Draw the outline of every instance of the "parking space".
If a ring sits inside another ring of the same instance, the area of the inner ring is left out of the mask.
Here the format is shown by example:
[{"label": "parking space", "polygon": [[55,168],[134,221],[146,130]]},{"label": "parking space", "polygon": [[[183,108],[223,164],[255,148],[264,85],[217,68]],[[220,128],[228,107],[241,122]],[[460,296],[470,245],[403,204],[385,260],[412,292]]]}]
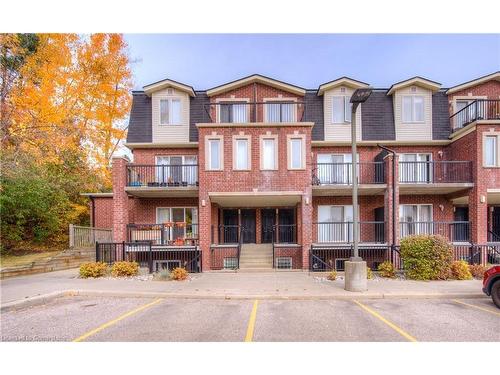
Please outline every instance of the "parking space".
[{"label": "parking space", "polygon": [[120,298],[102,297],[68,297],[55,299],[47,304],[1,313],[1,336],[3,341],[189,341],[197,342],[210,341],[322,341],[500,341],[500,312],[487,297],[481,298],[457,300],[446,299],[380,299],[334,300],[261,300],[256,303],[252,300]]}]

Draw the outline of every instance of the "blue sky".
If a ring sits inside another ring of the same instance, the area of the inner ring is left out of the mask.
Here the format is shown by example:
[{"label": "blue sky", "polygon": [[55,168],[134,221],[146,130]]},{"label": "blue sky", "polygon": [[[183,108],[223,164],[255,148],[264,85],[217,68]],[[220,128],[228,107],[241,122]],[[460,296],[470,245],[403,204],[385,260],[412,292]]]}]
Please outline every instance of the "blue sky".
[{"label": "blue sky", "polygon": [[136,61],[132,64],[135,89],[140,89],[145,85],[162,79],[169,78],[191,85],[196,89],[207,89],[254,73],[258,73],[307,88],[316,88],[320,84],[345,75],[368,83],[377,88],[385,88],[398,81],[418,75],[440,82],[446,88],[492,72],[500,70],[500,34],[299,34],[126,34],[126,39],[129,45],[131,59]]}]

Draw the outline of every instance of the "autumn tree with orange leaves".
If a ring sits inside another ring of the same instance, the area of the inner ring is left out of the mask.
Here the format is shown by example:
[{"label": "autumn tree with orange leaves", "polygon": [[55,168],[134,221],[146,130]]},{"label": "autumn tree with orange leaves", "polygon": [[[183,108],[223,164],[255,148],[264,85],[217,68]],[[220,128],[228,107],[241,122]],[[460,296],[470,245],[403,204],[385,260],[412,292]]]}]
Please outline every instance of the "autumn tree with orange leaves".
[{"label": "autumn tree with orange leaves", "polygon": [[[61,190],[68,203],[55,214],[62,217],[59,226],[53,223],[40,232],[63,231],[68,221],[75,220],[86,209],[79,193],[83,190],[106,190],[111,188],[110,169],[110,160],[126,130],[125,121],[130,109],[132,81],[127,46],[121,34],[95,34],[84,36],[73,34],[1,34],[0,39],[0,114],[2,157],[2,194],[0,201],[2,212],[2,241],[6,230],[11,232],[17,229],[16,239],[29,241],[36,237],[36,233],[27,233],[37,226],[40,218],[29,218],[29,212],[20,221],[18,210],[10,213],[9,208],[21,207],[32,198],[11,190],[20,177],[25,185],[40,179],[37,183],[57,194],[57,202],[61,201]],[[33,192],[36,199],[44,199],[39,193],[40,187]]]}]

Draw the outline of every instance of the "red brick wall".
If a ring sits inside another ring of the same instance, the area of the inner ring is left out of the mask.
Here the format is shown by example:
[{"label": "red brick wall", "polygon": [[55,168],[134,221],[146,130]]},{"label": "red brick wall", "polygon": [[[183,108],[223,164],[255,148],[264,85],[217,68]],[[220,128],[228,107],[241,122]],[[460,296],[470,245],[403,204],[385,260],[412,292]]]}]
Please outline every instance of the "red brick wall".
[{"label": "red brick wall", "polygon": [[496,81],[489,81],[482,84],[467,88],[449,95],[449,102],[450,115],[453,114],[454,109],[452,106],[453,98],[460,96],[485,96],[489,99],[500,99],[500,82]]},{"label": "red brick wall", "polygon": [[[90,217],[91,226],[93,222],[93,227],[111,229],[113,226],[113,197],[94,197],[93,200],[94,204],[91,199],[89,203],[90,207],[90,212],[91,218]],[[92,218],[92,203],[94,206],[95,218]]]},{"label": "red brick wall", "polygon": [[155,156],[163,156],[172,155],[176,156],[189,155],[198,155],[198,148],[147,148],[143,149],[133,149],[134,160],[134,164],[156,164]]},{"label": "red brick wall", "polygon": [[303,252],[307,253],[308,249],[304,249],[301,247],[280,247],[275,247],[275,257],[292,257],[292,269],[305,269],[303,262]]},{"label": "red brick wall", "polygon": [[156,223],[156,209],[159,207],[194,207],[198,208],[198,198],[136,198],[135,201],[135,224],[149,224]]}]

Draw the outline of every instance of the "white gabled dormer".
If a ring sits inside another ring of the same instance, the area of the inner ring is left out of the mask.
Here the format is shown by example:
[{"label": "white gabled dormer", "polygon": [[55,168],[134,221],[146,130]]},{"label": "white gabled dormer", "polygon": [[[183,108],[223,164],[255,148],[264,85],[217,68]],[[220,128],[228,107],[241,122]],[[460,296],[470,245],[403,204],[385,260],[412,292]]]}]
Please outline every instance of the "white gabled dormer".
[{"label": "white gabled dormer", "polygon": [[[365,88],[370,85],[347,77],[343,77],[336,80],[320,85],[318,89],[318,96],[323,95],[324,113],[324,141],[351,141],[351,109],[350,98],[356,89],[361,88]],[[361,113],[362,109],[362,105],[359,106],[356,115],[356,121],[357,139],[358,141],[362,139]]]},{"label": "white gabled dormer", "polygon": [[172,80],[166,79],[144,87],[144,92],[151,97],[152,113],[152,143],[189,143],[190,106],[190,97],[195,95],[193,88]]},{"label": "white gabled dormer", "polygon": [[395,84],[388,90],[387,95],[392,95],[393,101],[396,141],[432,140],[432,94],[440,89],[441,85],[436,82],[419,77],[415,77]]}]

